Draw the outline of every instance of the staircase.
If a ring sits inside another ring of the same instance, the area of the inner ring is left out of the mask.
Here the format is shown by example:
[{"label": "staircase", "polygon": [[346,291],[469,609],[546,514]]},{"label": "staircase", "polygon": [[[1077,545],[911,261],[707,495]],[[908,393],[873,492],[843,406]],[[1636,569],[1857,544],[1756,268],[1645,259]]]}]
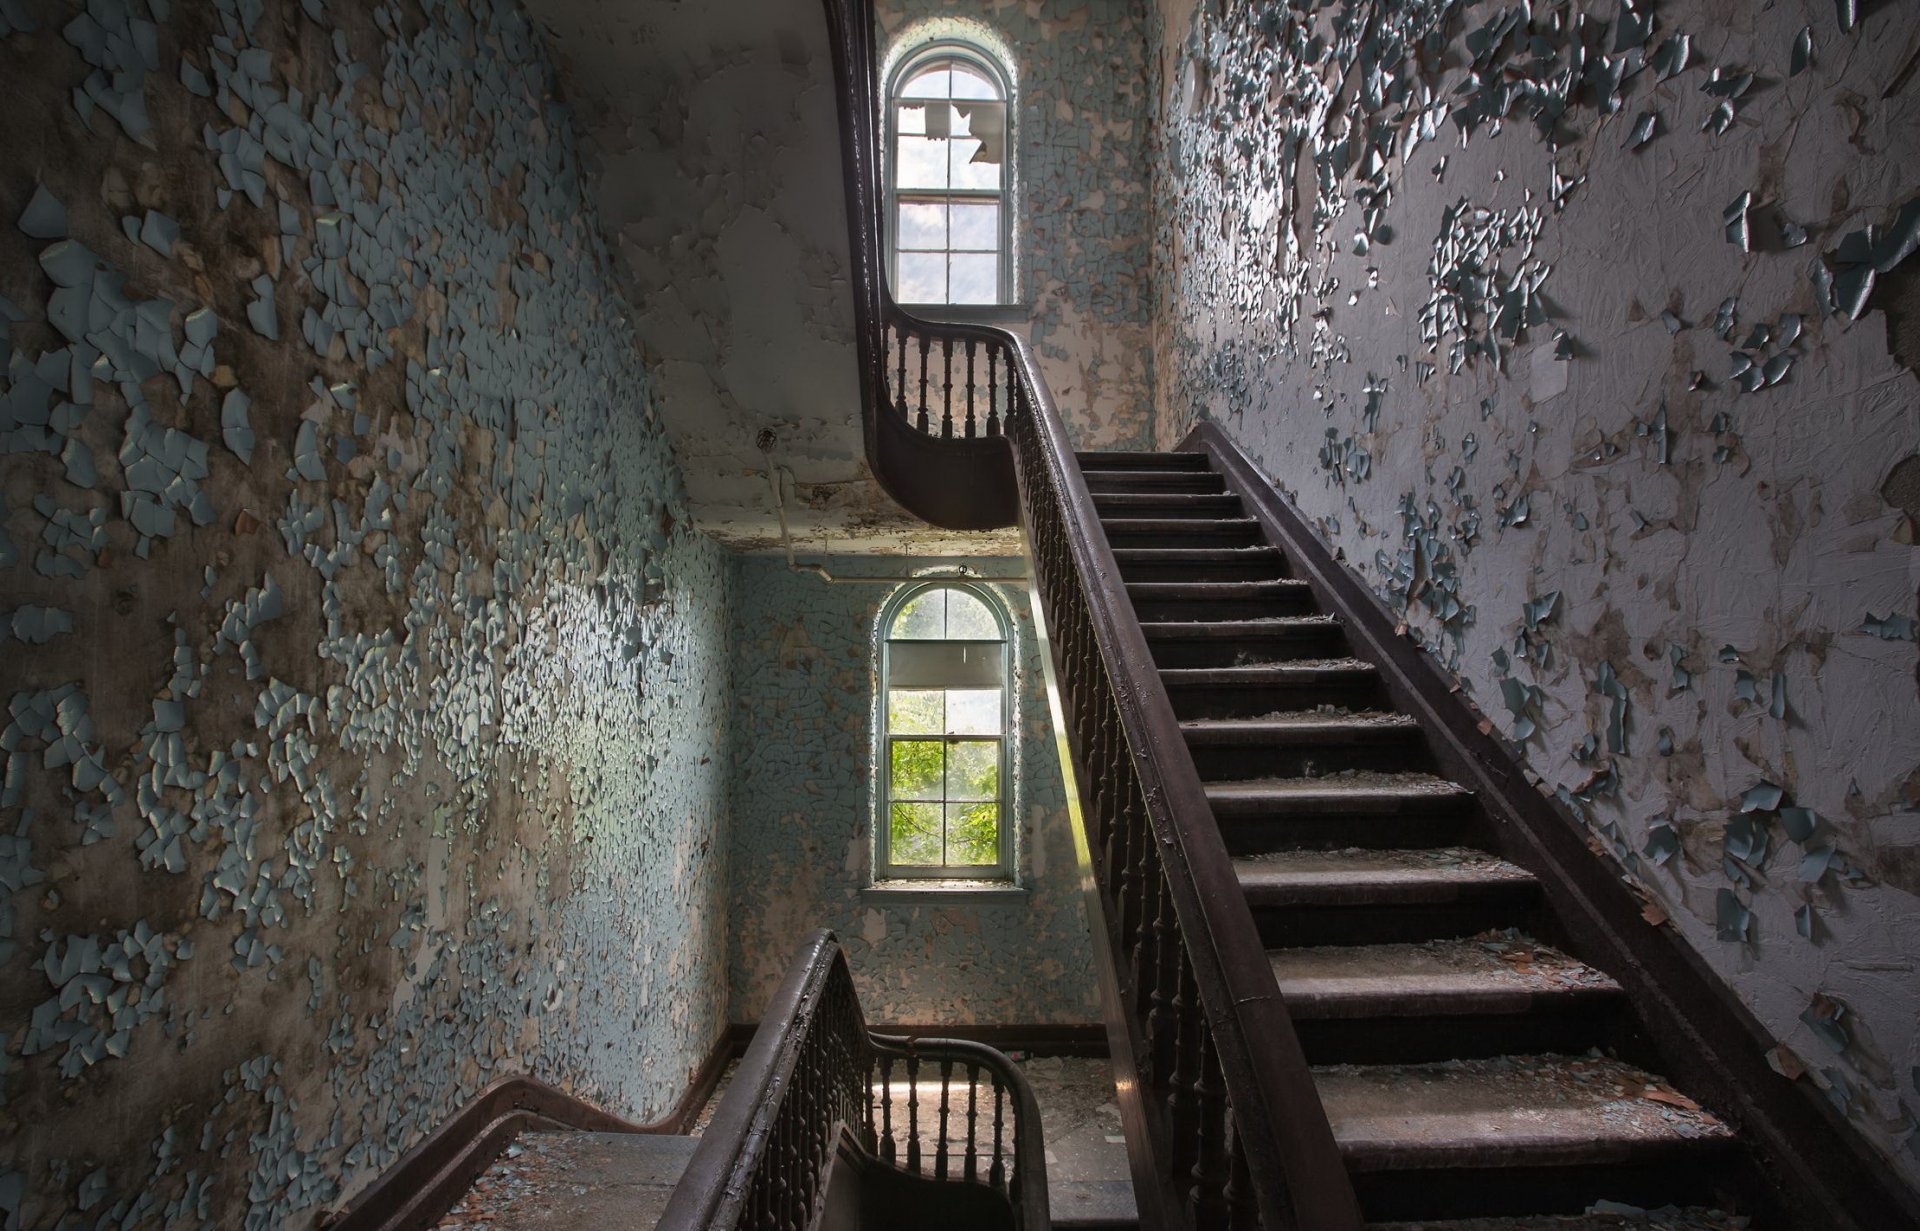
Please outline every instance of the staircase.
[{"label": "staircase", "polygon": [[1751,1211],[1756,1187],[1732,1129],[1647,1068],[1656,1060],[1634,1035],[1621,987],[1562,947],[1535,876],[1499,856],[1475,793],[1438,772],[1419,722],[1392,706],[1375,665],[1354,656],[1341,622],[1325,612],[1203,453],[1080,453],[1083,476],[1272,969],[1296,1028],[1338,1149],[1368,1220],[1576,1214],[1603,1200],[1647,1207],[1727,1204]]}]

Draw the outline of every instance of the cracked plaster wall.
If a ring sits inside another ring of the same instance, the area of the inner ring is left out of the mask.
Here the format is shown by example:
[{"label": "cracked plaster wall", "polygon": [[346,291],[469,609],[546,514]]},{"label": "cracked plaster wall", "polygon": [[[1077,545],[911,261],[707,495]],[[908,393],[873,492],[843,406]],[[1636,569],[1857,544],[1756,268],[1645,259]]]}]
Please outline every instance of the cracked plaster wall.
[{"label": "cracked plaster wall", "polygon": [[291,1227],[349,1195],[492,1078],[523,1071],[635,1118],[667,1109],[725,1022],[726,564],[693,530],[539,42],[514,4],[109,0],[0,0],[0,69],[11,107],[0,141],[0,699],[0,1225]]},{"label": "cracked plaster wall", "polygon": [[1886,313],[1847,302],[1877,262],[1884,292],[1910,283],[1920,147],[1920,23],[1911,4],[1863,5],[1856,29],[1842,29],[1847,3],[1539,2],[1525,10],[1487,3],[1160,4],[1154,29],[1157,435],[1169,444],[1197,417],[1218,419],[1445,664],[1593,840],[1776,1035],[1775,1066],[1818,1084],[1911,1179],[1920,1179],[1920,697],[1916,697],[1916,522],[1893,470],[1920,445],[1920,382],[1889,353]]},{"label": "cracked plaster wall", "polygon": [[[757,1020],[804,934],[817,926],[831,926],[844,942],[869,1022],[983,1024],[1092,1022],[1101,1019],[1092,955],[1035,632],[1023,584],[993,586],[1012,616],[1017,640],[1019,868],[1027,893],[1015,902],[881,903],[862,897],[871,867],[871,784],[878,613],[893,589],[881,584],[834,584],[788,571],[783,559],[740,555],[732,561],[735,694],[730,979],[734,1020]],[[950,561],[891,559],[889,572],[908,573]],[[1013,573],[1020,560],[974,560],[987,575]]]},{"label": "cracked plaster wall", "polygon": [[1081,448],[1147,448],[1152,440],[1153,411],[1149,237],[1149,96],[1145,87],[1146,10],[1135,0],[877,0],[882,53],[887,62],[933,38],[965,38],[991,49],[1010,47],[1015,60],[1017,164],[1015,246],[1024,326],[1070,434]]}]

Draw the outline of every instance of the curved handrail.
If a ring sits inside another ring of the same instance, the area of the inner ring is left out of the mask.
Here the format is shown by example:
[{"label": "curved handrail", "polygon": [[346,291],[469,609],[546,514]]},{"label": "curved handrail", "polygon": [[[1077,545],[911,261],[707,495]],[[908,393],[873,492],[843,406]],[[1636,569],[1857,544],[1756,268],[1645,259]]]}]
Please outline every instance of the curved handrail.
[{"label": "curved handrail", "polygon": [[[1041,1122],[1031,1088],[1006,1056],[982,1045],[954,1040],[900,1039],[868,1034],[845,955],[832,931],[822,929],[809,936],[766,1009],[766,1014],[657,1225],[665,1231],[780,1231],[812,1225],[826,1193],[827,1174],[842,1146],[910,1175],[946,1184],[983,1186],[1006,1200],[1016,1231],[1046,1231],[1050,1226]],[[920,1130],[922,1097],[933,1089],[932,1079],[921,1080],[920,1067],[930,1062],[939,1075],[939,1104],[925,1113],[938,1134],[929,1155]],[[965,1076],[966,1124],[949,1123],[956,1068]],[[983,1076],[990,1121],[980,1123]],[[895,1129],[899,1118],[910,1131],[903,1142]],[[895,1063],[905,1069],[904,1081],[893,1080]]]},{"label": "curved handrail", "polygon": [[[922,321],[893,303],[882,273],[872,0],[826,0],[840,84],[864,417],[875,476],[909,509],[923,507],[892,467],[888,447],[919,436],[921,465],[907,480],[955,489],[978,486],[944,467],[957,447],[1008,443],[1017,504],[1066,711],[1069,742],[1088,772],[1080,785],[1089,846],[1125,1004],[1118,1007],[1151,1105],[1144,1148],[1165,1192],[1136,1194],[1179,1223],[1347,1231],[1360,1227],[1358,1203],[1254,923],[1051,394],[1025,340],[992,326]],[[969,358],[962,418],[954,418],[955,349]],[[988,378],[975,382],[981,354],[987,356]],[[955,431],[959,423],[986,430],[981,437]],[[987,414],[974,404],[984,389]]]}]

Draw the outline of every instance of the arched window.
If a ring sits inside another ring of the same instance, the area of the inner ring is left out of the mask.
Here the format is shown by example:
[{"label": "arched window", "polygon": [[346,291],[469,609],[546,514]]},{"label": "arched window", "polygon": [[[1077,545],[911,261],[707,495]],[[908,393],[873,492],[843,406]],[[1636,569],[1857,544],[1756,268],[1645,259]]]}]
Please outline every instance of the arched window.
[{"label": "arched window", "polygon": [[893,598],[882,615],[879,823],[876,827],[876,876],[881,879],[917,877],[1007,878],[1012,872],[1012,855],[1008,824],[1010,671],[1007,615],[991,593],[965,584],[933,583],[905,588]]},{"label": "arched window", "polygon": [[888,109],[890,129],[889,219],[895,299],[906,304],[998,304],[1011,300],[1009,133],[1010,78],[996,61],[971,45],[937,42],[904,59],[891,78]]}]

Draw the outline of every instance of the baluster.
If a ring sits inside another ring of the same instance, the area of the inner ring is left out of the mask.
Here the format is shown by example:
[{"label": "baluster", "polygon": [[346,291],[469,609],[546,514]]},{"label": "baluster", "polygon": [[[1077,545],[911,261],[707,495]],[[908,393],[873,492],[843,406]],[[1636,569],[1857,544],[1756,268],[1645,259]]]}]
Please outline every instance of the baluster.
[{"label": "baluster", "polygon": [[904,327],[896,326],[896,332],[898,339],[898,360],[896,390],[898,412],[903,422],[909,418],[906,372],[907,364],[908,338]]},{"label": "baluster", "polygon": [[1000,1076],[996,1073],[993,1078],[994,1109],[993,1124],[993,1159],[989,1174],[989,1183],[995,1190],[1006,1191],[1005,1149],[1003,1145],[1004,1110],[1003,1096],[1004,1090]]},{"label": "baluster", "polygon": [[1001,434],[998,407],[998,379],[997,370],[1000,347],[996,344],[990,344],[987,348],[988,370],[987,389],[989,408],[987,418],[987,435],[992,438]]},{"label": "baluster", "polygon": [[896,1154],[892,1120],[891,1072],[893,1065],[893,1056],[882,1053],[879,1058],[881,1080],[882,1134],[880,1144],[880,1154],[883,1161],[893,1164]]},{"label": "baluster", "polygon": [[950,1082],[953,1065],[952,1059],[943,1058],[940,1063],[941,1080],[938,1125],[939,1136],[937,1140],[935,1168],[938,1178],[945,1180],[947,1176],[949,1150],[948,1143]]},{"label": "baluster", "polygon": [[1228,1218],[1227,1187],[1230,1179],[1226,1151],[1227,1118],[1224,1081],[1212,1031],[1201,1014],[1199,1020],[1200,1049],[1195,1091],[1199,1121],[1198,1156],[1192,1169],[1196,1223],[1200,1226],[1221,1226]]},{"label": "baluster", "polygon": [[909,1117],[907,1148],[907,1171],[918,1175],[920,1171],[921,1150],[918,1126],[918,1104],[919,1100],[918,1081],[919,1057],[917,1051],[909,1051],[907,1062],[908,1111]]},{"label": "baluster", "polygon": [[1169,1119],[1171,1177],[1178,1188],[1183,1188],[1199,1156],[1200,1123],[1196,1089],[1200,1046],[1199,1037],[1206,1027],[1199,1007],[1196,986],[1184,943],[1177,936],[1173,945],[1175,972],[1172,1014],[1174,1028],[1173,1065],[1166,1097]]},{"label": "baluster", "polygon": [[943,438],[953,438],[953,403],[952,338],[942,336],[941,342],[944,369],[943,382],[943,406],[942,433]]},{"label": "baluster", "polygon": [[919,401],[916,427],[921,433],[929,432],[929,406],[928,395],[930,338],[923,333],[919,338],[919,358],[920,364]]},{"label": "baluster", "polygon": [[1172,1009],[1177,973],[1174,963],[1179,946],[1171,919],[1170,893],[1162,870],[1156,863],[1151,869],[1152,880],[1148,882],[1151,897],[1147,905],[1151,917],[1141,929],[1141,951],[1143,986],[1147,994],[1146,1031],[1146,1058],[1154,1086],[1164,1086],[1172,1067],[1172,1047],[1175,1032]]},{"label": "baluster", "polygon": [[977,1100],[980,1075],[980,1066],[970,1061],[967,1066],[968,1090],[966,1140],[962,1178],[968,1181],[977,1180]]},{"label": "baluster", "polygon": [[966,438],[973,438],[976,434],[975,395],[975,365],[976,339],[968,338],[965,344],[966,376],[966,401],[965,432]]},{"label": "baluster", "polygon": [[1229,1108],[1227,1128],[1228,1176],[1226,1191],[1229,1231],[1252,1231],[1259,1226],[1259,1215],[1248,1162],[1237,1124]]}]

